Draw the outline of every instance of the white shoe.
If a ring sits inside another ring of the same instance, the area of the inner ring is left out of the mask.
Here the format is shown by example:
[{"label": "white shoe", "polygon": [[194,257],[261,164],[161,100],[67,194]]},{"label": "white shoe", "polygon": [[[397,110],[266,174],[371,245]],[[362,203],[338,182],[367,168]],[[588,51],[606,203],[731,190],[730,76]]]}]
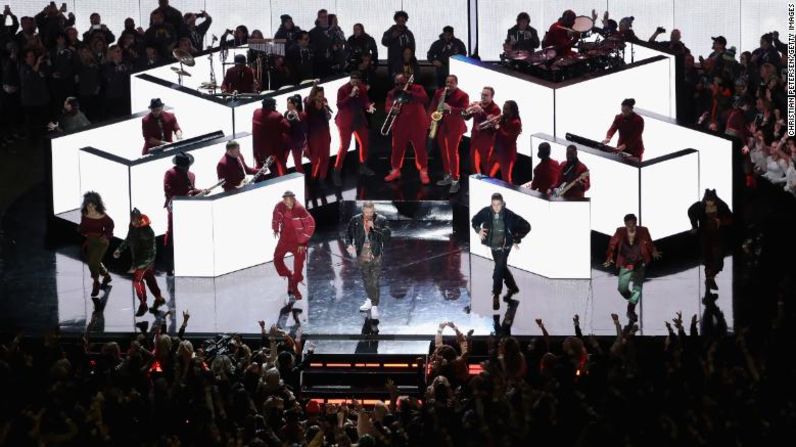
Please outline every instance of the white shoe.
[{"label": "white shoe", "polygon": [[360,311],[365,312],[371,310],[372,306],[373,307],[370,299],[366,299],[363,304],[359,309]]},{"label": "white shoe", "polygon": [[376,320],[380,319],[379,318],[378,306],[372,306],[370,310],[371,319]]}]

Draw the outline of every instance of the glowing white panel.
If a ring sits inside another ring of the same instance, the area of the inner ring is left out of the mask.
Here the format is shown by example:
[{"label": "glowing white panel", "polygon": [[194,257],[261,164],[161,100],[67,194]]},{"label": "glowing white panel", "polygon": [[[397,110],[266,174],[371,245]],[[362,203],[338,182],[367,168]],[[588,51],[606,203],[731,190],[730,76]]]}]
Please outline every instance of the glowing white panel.
[{"label": "glowing white panel", "polygon": [[[722,0],[674,0],[674,25],[683,31],[683,40],[690,49],[696,60],[700,55],[706,58],[711,52],[712,36],[724,35],[727,40],[727,48],[733,46],[739,48],[741,32],[741,19],[740,2],[729,2]],[[777,5],[782,13],[786,12],[784,8],[784,2]]]},{"label": "glowing white panel", "polygon": [[222,193],[203,199],[189,199],[179,198],[174,200],[175,256],[175,274],[179,276],[217,276],[271,261],[277,240],[273,236],[271,228],[272,211],[286,189],[293,191],[298,201],[304,203],[304,175],[295,173],[258,184],[236,192]]},{"label": "glowing white panel", "polygon": [[684,155],[646,166],[641,167],[641,211],[639,215],[640,224],[649,228],[653,241],[690,230],[691,226],[686,211],[690,205],[699,200],[699,152],[693,152]]},{"label": "glowing white panel", "polygon": [[[530,155],[531,150],[527,136],[536,133],[544,133],[551,134],[554,129],[555,117],[554,89],[550,88],[479,65],[470,59],[461,57],[455,57],[450,59],[450,72],[458,76],[459,88],[468,93],[471,101],[479,101],[481,89],[485,86],[492,86],[495,90],[495,101],[501,105],[506,100],[511,99],[517,102],[523,126],[523,133],[518,140],[517,149],[520,154]],[[468,136],[471,125],[471,120],[468,124]]]},{"label": "glowing white panel", "polygon": [[[532,227],[531,232],[522,242],[518,250],[512,250],[508,260],[510,266],[551,278],[590,278],[590,224],[589,220],[590,206],[589,201],[577,201],[549,200],[538,193],[511,186],[499,180],[473,175],[470,179],[469,207],[470,219],[484,207],[490,205],[492,193],[498,192],[503,195],[507,208],[529,221]],[[491,250],[482,243],[476,232],[470,230],[470,253],[491,259]]]},{"label": "glowing white panel", "polygon": [[685,127],[680,126],[666,118],[646,111],[636,109],[645,118],[644,140],[646,149],[652,156],[647,158],[645,151],[645,159],[650,159],[658,154],[669,153],[673,151],[688,148],[696,149],[699,153],[699,190],[716,188],[718,194],[732,209],[733,186],[732,141],[718,136]]},{"label": "glowing white panel", "polygon": [[[639,179],[638,168],[607,157],[593,154],[585,150],[578,150],[578,157],[590,170],[590,188],[585,195],[591,199],[591,226],[592,230],[608,235],[612,235],[617,227],[622,225],[624,215],[631,213],[639,215]],[[531,144],[535,148],[542,142],[547,141],[551,147],[551,158],[563,162],[566,158],[566,144],[558,142],[551,138],[542,136],[534,135]],[[539,162],[534,155],[533,162],[534,168]]]},{"label": "glowing white panel", "polygon": [[676,80],[676,65],[675,56],[670,54],[640,45],[634,44],[629,44],[625,53],[625,59],[626,63],[631,63],[659,56],[666,57],[668,61],[669,79],[669,90],[670,112],[669,116],[676,117],[677,103]]},{"label": "glowing white panel", "polygon": [[[778,31],[780,35],[780,40],[787,44],[787,35],[788,17],[787,2],[781,2],[773,0],[742,0],[740,3],[740,21],[741,29],[740,44],[738,47],[738,55],[744,51],[753,51],[759,47],[760,36],[766,33],[774,31]],[[728,44],[735,45],[735,44],[728,41]]]},{"label": "glowing white panel", "polygon": [[[453,27],[455,35],[468,46],[468,0],[436,0],[432,2],[425,0],[402,0],[402,7],[408,14],[410,19],[407,25],[414,35],[416,43],[416,55],[418,59],[425,60],[428,51],[433,42],[438,40],[444,26],[449,25]],[[382,33],[386,31],[386,27],[375,38],[379,44]],[[380,47],[384,49],[386,55],[386,47]]]},{"label": "glowing white panel", "polygon": [[[119,228],[124,228],[124,224],[118,222],[128,222],[131,208],[129,196],[129,169],[126,163],[109,159],[86,151],[81,149],[79,156],[80,160],[80,169],[79,173],[81,194],[87,191],[94,191],[100,194],[106,207],[106,213],[116,221]],[[124,229],[118,232],[123,238]]]}]

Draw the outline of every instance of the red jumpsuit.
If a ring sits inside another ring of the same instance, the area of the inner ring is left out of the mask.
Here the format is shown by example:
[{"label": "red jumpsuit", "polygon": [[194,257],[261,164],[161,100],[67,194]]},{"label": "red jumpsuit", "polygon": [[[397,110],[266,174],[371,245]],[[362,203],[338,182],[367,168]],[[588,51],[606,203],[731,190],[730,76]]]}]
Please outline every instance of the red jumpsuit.
[{"label": "red jumpsuit", "polygon": [[173,230],[173,219],[171,203],[172,198],[176,196],[192,196],[201,191],[195,188],[195,174],[189,171],[180,169],[175,166],[170,169],[165,173],[163,182],[164,186],[165,202],[164,207],[167,208],[168,218],[167,232],[164,238],[164,245],[169,245]]},{"label": "red jumpsuit", "polygon": [[502,119],[495,135],[494,149],[492,153],[490,176],[494,177],[499,169],[501,173],[501,177],[505,182],[512,183],[512,175],[513,167],[516,161],[517,149],[516,143],[519,135],[522,130],[521,121],[519,117],[513,117],[509,119]]},{"label": "red jumpsuit", "polygon": [[367,85],[363,83],[358,86],[358,96],[350,97],[353,87],[349,82],[337,89],[337,104],[338,112],[335,118],[335,122],[338,128],[340,137],[340,143],[334,169],[338,171],[342,169],[347,151],[350,146],[351,138],[353,133],[359,147],[359,160],[362,165],[367,160],[368,146],[369,142],[366,111],[371,102],[367,94]]},{"label": "red jumpsuit", "polygon": [[235,91],[239,93],[254,93],[254,71],[250,68],[244,65],[235,65],[227,70],[221,86],[221,90],[226,93],[231,93]]},{"label": "red jumpsuit", "polygon": [[[406,91],[411,99],[403,105],[400,112],[394,122],[392,130],[392,143],[391,166],[393,170],[401,170],[407,145],[411,143],[415,153],[415,161],[418,171],[425,171],[428,167],[428,156],[426,148],[427,132],[429,125],[429,119],[426,113],[426,107],[429,99],[425,89],[420,85],[414,84]],[[403,88],[396,87],[388,92],[385,104],[385,109],[388,113],[395,98]]]},{"label": "red jumpsuit", "polygon": [[173,136],[177,131],[181,130],[174,114],[164,111],[163,110],[158,118],[150,113],[146,115],[142,118],[142,132],[145,143],[142,152],[144,156],[149,152],[149,148],[157,146],[149,142],[149,138],[155,138],[161,141],[173,142]]},{"label": "red jumpsuit", "polygon": [[[282,201],[275,206],[273,213],[272,226],[273,231],[279,233],[279,239],[274,254],[274,265],[279,276],[288,278],[288,292],[293,294],[300,298],[298,291],[298,283],[303,282],[303,267],[306,256],[306,247],[315,230],[315,221],[311,214],[299,203],[295,202],[293,208],[289,209]],[[294,266],[292,274],[284,262],[284,258],[287,253],[292,253],[294,257]],[[305,248],[299,251],[300,246]]]},{"label": "red jumpsuit", "polygon": [[531,185],[531,189],[547,194],[546,193],[551,189],[559,184],[558,178],[561,170],[559,163],[552,159],[548,158],[546,159],[542,159],[533,171],[533,179]]},{"label": "red jumpsuit", "polygon": [[231,191],[237,189],[238,185],[244,180],[246,175],[254,175],[258,170],[247,166],[241,155],[236,158],[230,156],[225,153],[217,165],[217,175],[219,180],[222,179],[226,180],[223,186],[224,191]]},{"label": "red jumpsuit", "polygon": [[542,43],[542,47],[554,47],[558,57],[569,56],[572,54],[572,47],[577,41],[577,37],[570,37],[568,29],[566,29],[557,21],[551,25]]},{"label": "red jumpsuit", "polygon": [[491,128],[479,131],[478,126],[490,117],[500,115],[501,111],[499,106],[495,102],[491,102],[486,106],[482,106],[483,111],[472,115],[473,123],[470,142],[470,152],[471,170],[475,173],[488,173],[489,169],[489,162],[493,148],[495,136],[495,129]]},{"label": "red jumpsuit", "polygon": [[[458,88],[448,94],[445,101],[452,109],[443,113],[443,117],[439,125],[436,138],[440,149],[444,172],[451,176],[452,180],[458,181],[460,176],[459,155],[458,147],[462,137],[467,128],[463,118],[462,113],[469,106],[469,96],[463,91]],[[436,110],[444,90],[440,87],[435,93],[428,111],[429,115]]]},{"label": "red jumpsuit", "polygon": [[622,113],[616,115],[614,120],[606,135],[606,139],[611,139],[618,129],[619,133],[617,146],[625,145],[624,151],[630,154],[641,161],[644,150],[642,135],[644,127],[644,121],[642,117],[635,113],[631,113],[626,119]]},{"label": "red jumpsuit", "polygon": [[[568,161],[561,164],[557,183],[555,186],[556,188],[565,183],[569,183],[574,181],[583,173],[588,171],[588,168],[578,160],[574,166]],[[584,178],[582,183],[580,182],[568,190],[563,196],[565,198],[583,198],[586,192],[590,187],[590,179],[588,176]]]},{"label": "red jumpsuit", "polygon": [[311,164],[311,178],[323,180],[327,177],[329,163],[331,138],[329,126],[329,121],[331,117],[331,113],[326,106],[320,106],[320,108],[313,102],[305,101],[305,110],[307,121],[307,136],[308,148]]},{"label": "red jumpsuit", "polygon": [[262,167],[266,159],[270,156],[275,156],[274,166],[276,167],[277,176],[286,174],[286,152],[284,146],[285,139],[290,131],[290,127],[286,119],[278,112],[274,110],[266,110],[261,108],[254,111],[252,121],[253,152],[256,168]]}]

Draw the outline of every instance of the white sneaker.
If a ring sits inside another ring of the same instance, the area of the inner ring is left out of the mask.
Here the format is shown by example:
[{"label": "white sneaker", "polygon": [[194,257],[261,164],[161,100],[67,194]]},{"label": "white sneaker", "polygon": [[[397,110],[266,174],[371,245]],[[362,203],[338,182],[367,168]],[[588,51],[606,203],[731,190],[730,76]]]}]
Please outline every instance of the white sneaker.
[{"label": "white sneaker", "polygon": [[378,306],[372,306],[370,310],[371,319],[376,320],[380,319],[379,318]]},{"label": "white sneaker", "polygon": [[372,306],[373,307],[370,299],[366,299],[363,304],[359,309],[360,311],[365,312],[371,310]]}]

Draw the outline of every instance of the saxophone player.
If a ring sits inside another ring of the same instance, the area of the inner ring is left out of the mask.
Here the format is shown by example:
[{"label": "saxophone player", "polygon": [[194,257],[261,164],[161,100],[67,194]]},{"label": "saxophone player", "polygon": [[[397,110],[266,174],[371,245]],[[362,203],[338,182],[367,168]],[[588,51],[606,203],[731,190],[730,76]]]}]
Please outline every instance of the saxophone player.
[{"label": "saxophone player", "polygon": [[438,130],[436,134],[436,139],[439,146],[445,174],[444,178],[437,182],[437,186],[450,186],[449,193],[454,194],[460,190],[459,182],[460,172],[458,147],[464,133],[467,129],[462,114],[470,103],[468,94],[458,88],[458,78],[452,74],[446,77],[445,87],[436,90],[428,112],[433,121],[436,114],[441,111],[441,117],[438,117]]},{"label": "saxophone player", "polygon": [[383,180],[390,182],[400,179],[402,166],[407,145],[411,144],[415,153],[415,161],[422,185],[430,184],[430,179],[428,175],[428,156],[426,148],[426,130],[429,125],[429,118],[425,112],[425,108],[428,102],[428,95],[423,87],[413,83],[409,83],[405,74],[399,72],[395,77],[395,87],[389,91],[385,103],[385,108],[388,113],[396,101],[401,101],[400,109],[394,119],[392,133],[391,172]]},{"label": "saxophone player", "polygon": [[500,114],[500,107],[493,101],[494,95],[494,88],[489,86],[484,86],[481,92],[480,101],[469,106],[464,113],[465,119],[473,119],[473,124],[470,142],[470,159],[472,172],[480,174],[489,174],[488,162],[491,158],[495,137],[495,130],[493,127],[485,129],[481,129],[481,124],[487,120]]}]

